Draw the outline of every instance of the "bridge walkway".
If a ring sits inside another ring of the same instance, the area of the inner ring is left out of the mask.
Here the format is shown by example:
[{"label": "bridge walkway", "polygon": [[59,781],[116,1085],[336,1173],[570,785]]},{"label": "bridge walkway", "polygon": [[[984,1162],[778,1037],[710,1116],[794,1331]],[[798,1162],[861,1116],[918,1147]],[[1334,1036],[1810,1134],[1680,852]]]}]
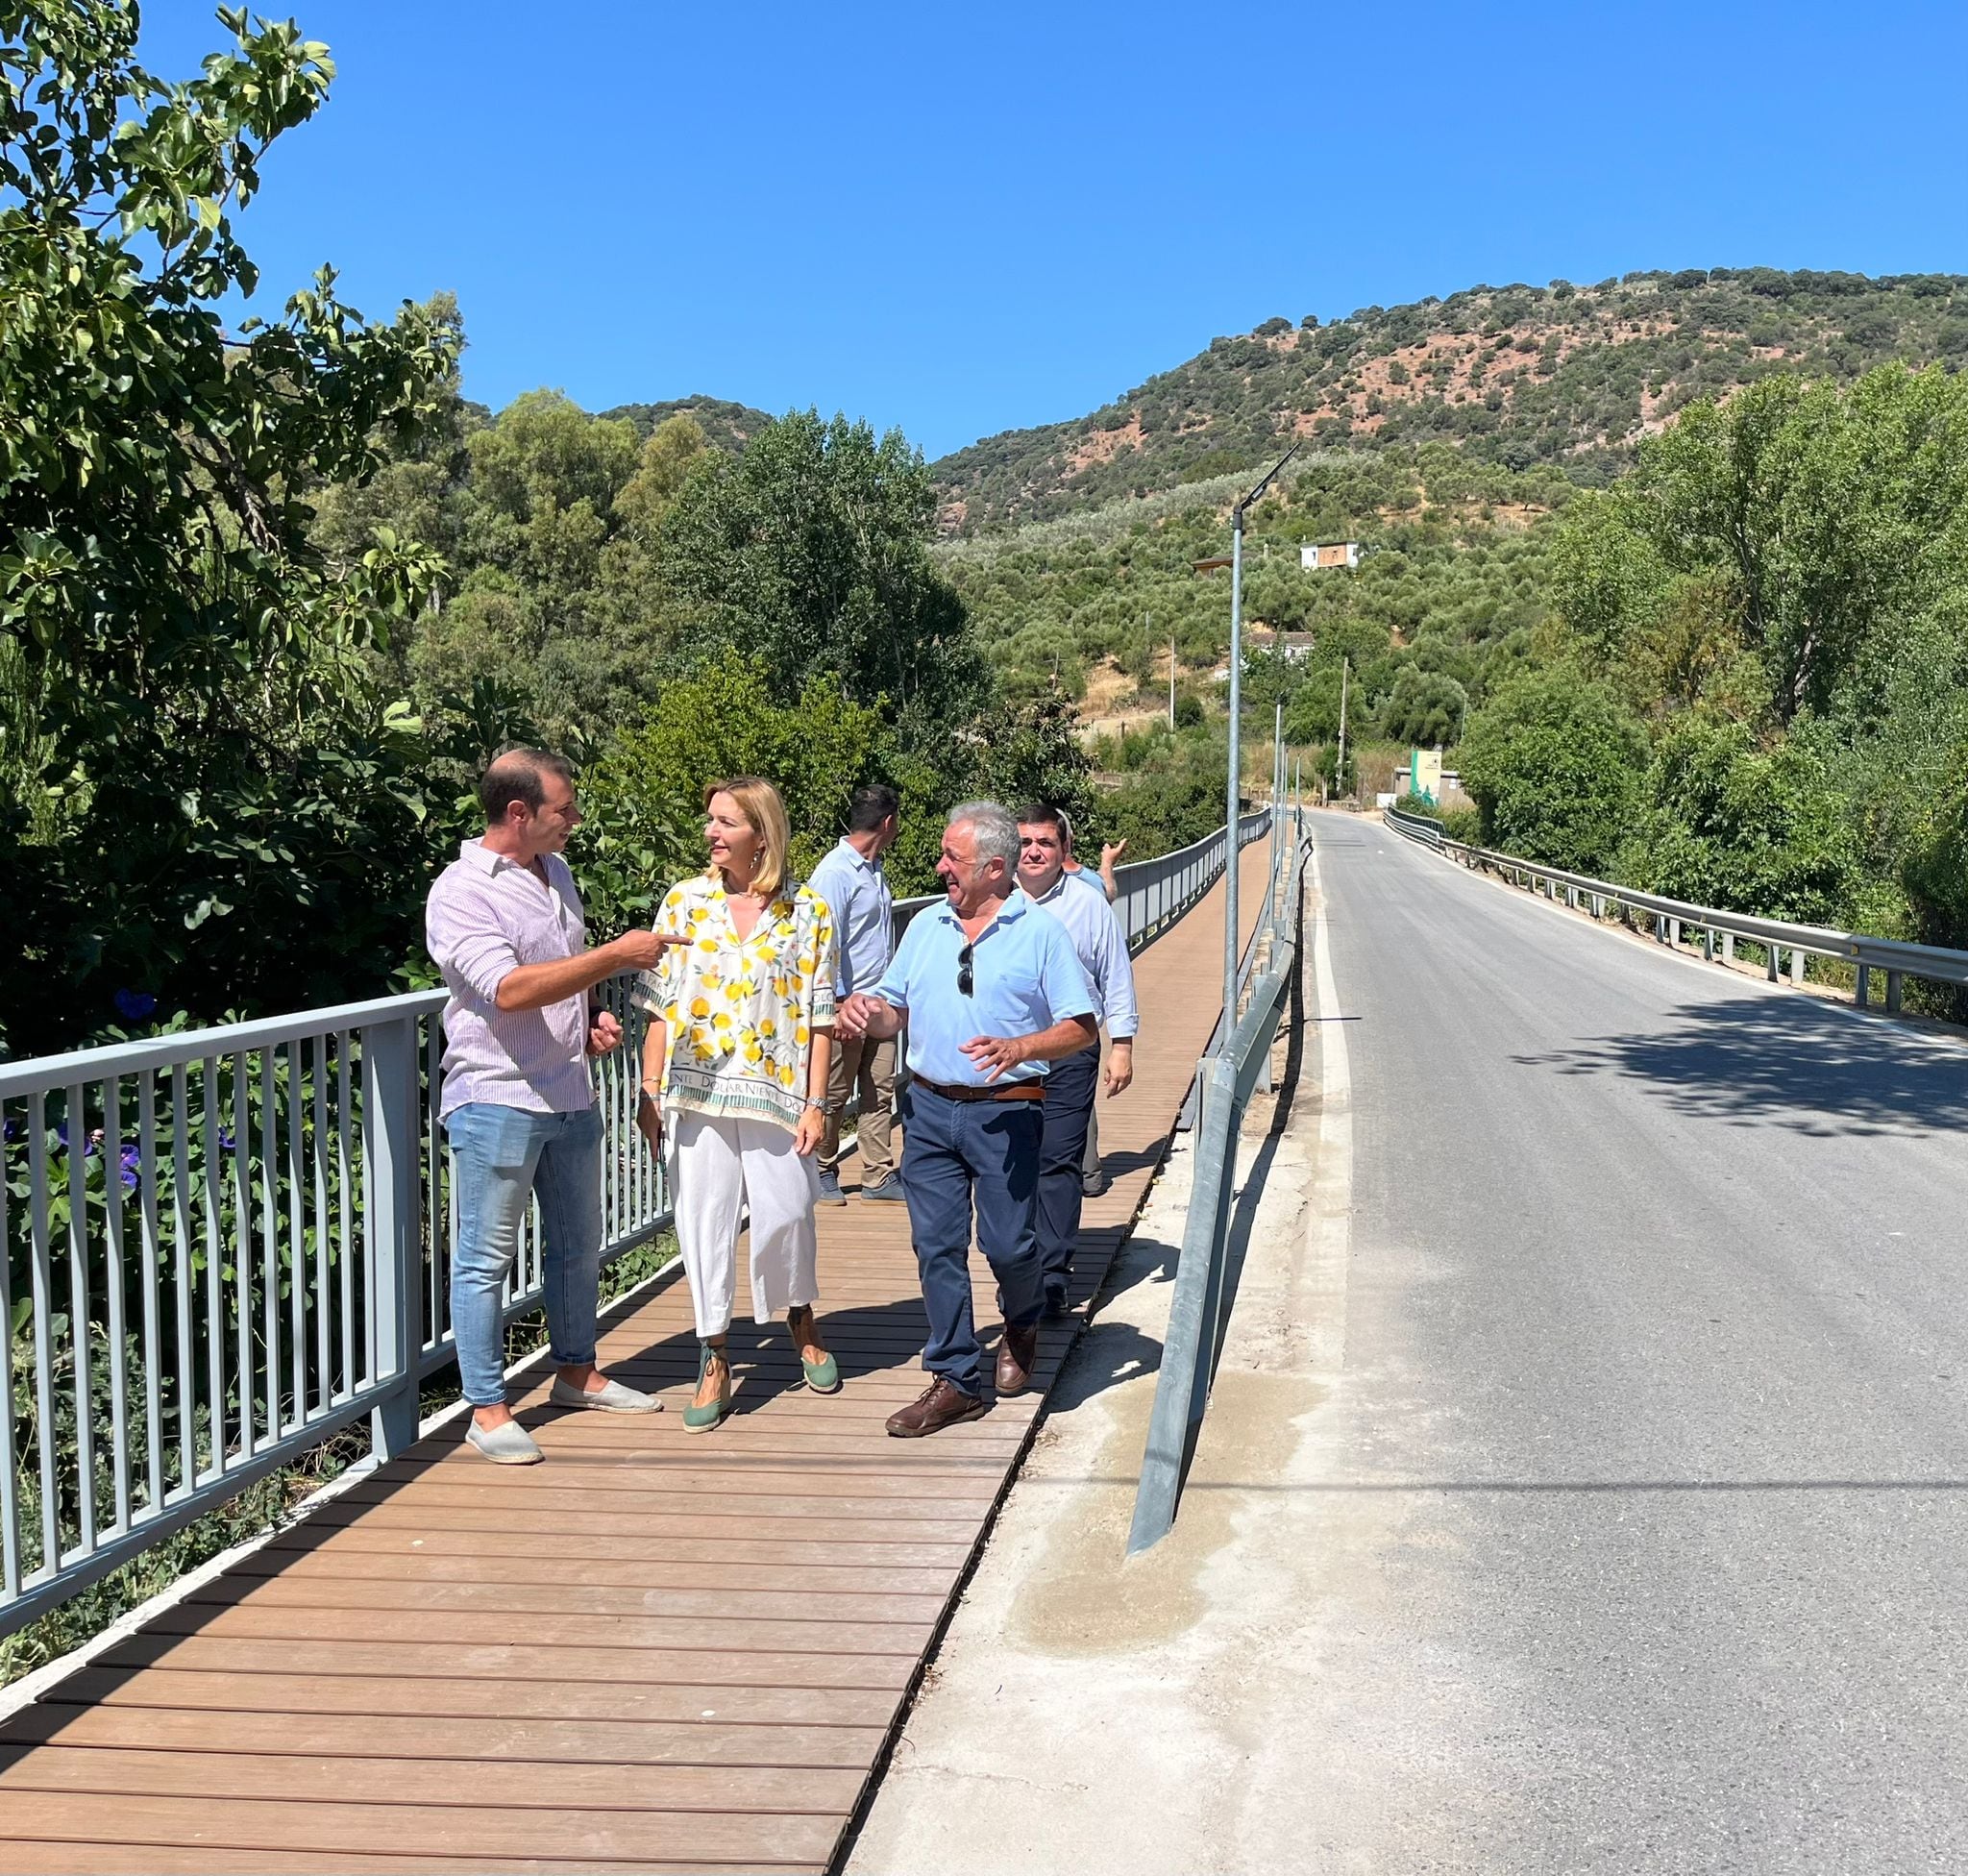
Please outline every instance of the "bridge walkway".
[{"label": "bridge walkway", "polygon": [[[1044,1395],[1147,1190],[1219,1002],[1222,884],[1137,960],[1144,1024],[1134,1089],[1100,1115],[1111,1192],[1088,1204],[1071,1320],[1043,1333],[1037,1390],[928,1442],[889,1440],[881,1421],[923,1385],[917,1356],[926,1332],[903,1207],[822,1209],[823,1316],[847,1386],[831,1399],[806,1394],[784,1327],[733,1326],[736,1413],[711,1437],[685,1437],[680,1421],[697,1367],[687,1293],[677,1268],[604,1322],[603,1365],[664,1396],[668,1411],[648,1420],[554,1413],[534,1382],[521,1415],[549,1455],[537,1469],[492,1469],[465,1448],[455,1419],[150,1620],[0,1727],[0,1871],[520,1871],[819,1870],[830,1864],[1030,1438]],[[1242,852],[1242,925],[1255,924],[1268,850]],[[997,1321],[988,1269],[975,1258],[979,1323]]]}]

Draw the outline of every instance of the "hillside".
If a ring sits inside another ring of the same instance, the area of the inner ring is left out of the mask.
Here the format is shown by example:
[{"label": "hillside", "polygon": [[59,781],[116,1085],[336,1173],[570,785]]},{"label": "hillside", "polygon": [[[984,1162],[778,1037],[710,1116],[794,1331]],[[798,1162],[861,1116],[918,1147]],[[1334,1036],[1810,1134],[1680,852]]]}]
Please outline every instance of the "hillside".
[{"label": "hillside", "polygon": [[1329,325],[1271,318],[1248,334],[1215,339],[1207,350],[1081,419],[990,436],[934,464],[949,533],[1015,525],[1260,464],[1293,434],[1331,448],[1450,441],[1474,457],[1513,468],[1555,463],[1579,484],[1603,483],[1630,463],[1634,444],[1696,398],[1717,398],[1776,370],[1846,381],[1889,358],[1968,364],[1968,276],[1884,276],[1750,268],[1636,273],[1589,286],[1485,286],[1392,309],[1368,307]]},{"label": "hillside", "polygon": [[598,413],[602,419],[628,420],[645,438],[670,416],[684,412],[697,420],[710,445],[727,455],[736,455],[759,429],[774,420],[768,413],[739,403],[699,395],[677,399],[620,406]]},{"label": "hillside", "polygon": [[[1530,655],[1532,633],[1546,615],[1548,522],[1575,491],[1553,468],[1511,471],[1437,443],[1374,452],[1320,451],[1293,468],[1252,514],[1246,549],[1245,615],[1253,653],[1262,658],[1284,633],[1301,645],[1337,718],[1340,660],[1352,660],[1354,728],[1420,735],[1445,702],[1453,710],[1443,734]],[[1227,476],[1018,529],[943,543],[937,553],[1006,692],[1016,699],[1044,695],[1055,679],[1094,721],[1165,708],[1172,640],[1178,686],[1216,704],[1215,674],[1227,649],[1228,580],[1196,577],[1193,562],[1223,548],[1226,508],[1242,482]],[[1357,538],[1366,550],[1357,573],[1306,574],[1298,554],[1307,541]]]}]

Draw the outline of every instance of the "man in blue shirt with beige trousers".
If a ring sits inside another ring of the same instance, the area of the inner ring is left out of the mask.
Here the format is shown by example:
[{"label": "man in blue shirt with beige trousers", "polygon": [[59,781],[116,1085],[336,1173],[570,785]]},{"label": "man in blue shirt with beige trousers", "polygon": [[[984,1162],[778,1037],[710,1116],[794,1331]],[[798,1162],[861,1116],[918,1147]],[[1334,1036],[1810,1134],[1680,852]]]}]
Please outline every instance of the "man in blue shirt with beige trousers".
[{"label": "man in blue shirt with beige trousers", "polygon": [[[894,955],[893,897],[882,869],[882,856],[897,836],[899,802],[895,789],[873,782],[855,789],[850,801],[849,832],[814,868],[806,882],[830,907],[837,941],[834,1000],[837,1006],[852,994],[874,991]],[[842,1121],[849,1096],[859,1090],[857,1144],[861,1166],[861,1197],[870,1200],[898,1200],[903,1197],[891,1144],[891,1123],[896,1075],[896,1042],[865,1036],[855,1041],[838,1040],[831,1055],[824,1129],[817,1155],[821,1203],[846,1204],[839,1179]]]},{"label": "man in blue shirt with beige trousers", "polygon": [[1011,814],[996,802],[972,802],[951,810],[937,869],[947,885],[947,901],[915,918],[874,992],[850,996],[836,1010],[837,1034],[889,1039],[908,1021],[902,1179],[930,1330],[923,1360],[933,1378],[922,1396],[888,1419],[887,1431],[896,1437],[920,1437],[984,1414],[983,1361],[972,1314],[969,1258],[974,1210],[976,1239],[997,1279],[1004,1322],[994,1376],[998,1395],[1021,1393],[1029,1383],[1045,1299],[1037,1226],[1037,1195],[1046,1065],[1097,1044],[1095,1006],[1070,939],[1057,920],[1040,912],[1017,886],[1019,829]]}]

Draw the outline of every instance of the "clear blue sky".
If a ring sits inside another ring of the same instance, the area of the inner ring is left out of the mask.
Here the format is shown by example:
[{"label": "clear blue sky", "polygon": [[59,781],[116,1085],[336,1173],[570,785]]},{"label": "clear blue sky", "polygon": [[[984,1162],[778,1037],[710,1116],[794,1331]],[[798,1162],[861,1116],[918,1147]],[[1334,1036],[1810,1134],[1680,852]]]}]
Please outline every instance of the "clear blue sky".
[{"label": "clear blue sky", "polygon": [[[1176,8],[1152,4],[803,6],[455,0],[287,0],[307,34],[330,43],[340,72],[324,112],[278,145],[243,231],[275,306],[324,260],[341,268],[345,295],[371,314],[444,287],[458,293],[469,335],[466,391],[496,407],[534,385],[559,386],[589,408],[703,391],[778,411],[810,404],[902,428],[932,457],[996,430],[1070,417],[1269,315],[1330,317],[1483,283],[1588,281],[1635,268],[1733,265],[1968,272],[1968,167],[1961,132],[1968,7],[1683,5]],[[143,50],[160,75],[187,76],[220,31],[198,0],[150,0]]]}]

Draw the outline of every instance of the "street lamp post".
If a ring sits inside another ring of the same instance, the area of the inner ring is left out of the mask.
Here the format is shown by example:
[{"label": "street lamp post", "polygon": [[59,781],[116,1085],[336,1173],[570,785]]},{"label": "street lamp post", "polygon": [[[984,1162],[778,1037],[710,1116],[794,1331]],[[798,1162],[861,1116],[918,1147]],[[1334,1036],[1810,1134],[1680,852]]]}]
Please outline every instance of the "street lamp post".
[{"label": "street lamp post", "polygon": [[1228,742],[1226,792],[1225,943],[1223,1020],[1219,1031],[1219,1051],[1227,1050],[1236,1021],[1239,956],[1239,831],[1241,798],[1241,621],[1242,545],[1245,513],[1300,448],[1295,442],[1264,478],[1233,506],[1231,637],[1229,653]]},{"label": "street lamp post", "polygon": [[1283,702],[1281,698],[1275,702],[1274,718],[1273,755],[1271,770],[1271,839],[1274,862],[1281,844],[1282,817],[1282,802],[1284,792],[1284,762],[1282,737]]}]

